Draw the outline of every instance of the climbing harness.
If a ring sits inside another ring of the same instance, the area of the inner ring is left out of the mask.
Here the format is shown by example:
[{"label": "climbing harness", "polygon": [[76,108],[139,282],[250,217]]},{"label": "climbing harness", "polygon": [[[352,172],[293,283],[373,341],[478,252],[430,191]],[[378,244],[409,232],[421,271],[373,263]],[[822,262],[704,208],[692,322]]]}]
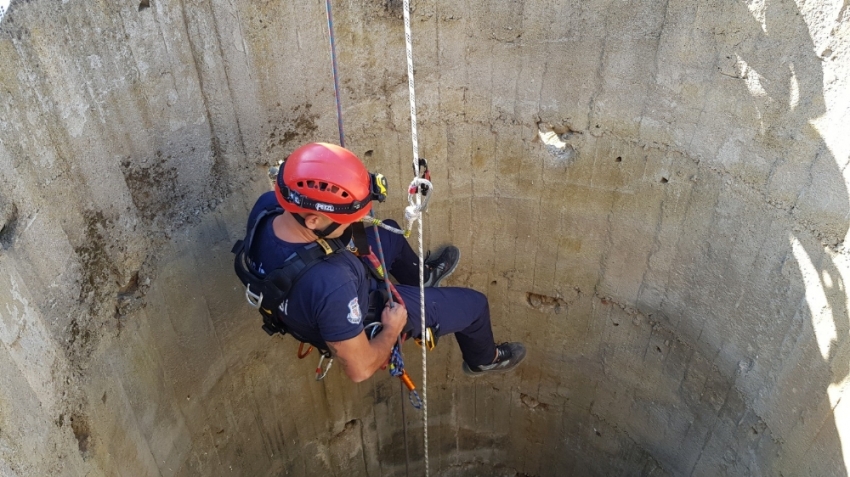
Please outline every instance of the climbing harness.
[{"label": "climbing harness", "polygon": [[[300,342],[297,357],[303,360],[314,348],[320,351],[320,356],[316,371],[316,380],[322,380],[327,374],[333,363],[333,356],[323,343],[314,343],[306,340],[290,330],[276,314],[274,310],[286,311],[288,295],[294,286],[312,267],[336,254],[348,249],[346,244],[353,239],[353,231],[337,239],[319,239],[315,242],[300,248],[286,259],[282,267],[262,276],[254,272],[249,261],[248,255],[260,224],[284,212],[280,206],[271,206],[260,212],[256,220],[244,239],[236,242],[230,252],[235,253],[234,264],[235,272],[246,287],[245,296],[248,303],[259,311],[263,319],[262,329],[271,336],[278,333],[282,335],[289,334]],[[370,296],[370,301],[365,320],[374,321],[379,314],[381,306],[376,305],[383,300]],[[305,344],[309,347],[304,351]],[[363,264],[368,271],[369,267]]]}]

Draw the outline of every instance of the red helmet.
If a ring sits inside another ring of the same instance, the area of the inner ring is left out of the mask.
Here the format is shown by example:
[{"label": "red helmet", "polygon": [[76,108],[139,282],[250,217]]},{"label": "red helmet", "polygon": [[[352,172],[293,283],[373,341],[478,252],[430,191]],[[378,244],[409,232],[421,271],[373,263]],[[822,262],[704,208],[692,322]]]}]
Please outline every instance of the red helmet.
[{"label": "red helmet", "polygon": [[359,221],[371,210],[371,176],[357,156],[349,150],[336,145],[325,143],[309,143],[295,150],[280,167],[275,184],[275,193],[278,201],[283,208],[293,214],[304,213],[321,213],[337,223],[347,224]]}]

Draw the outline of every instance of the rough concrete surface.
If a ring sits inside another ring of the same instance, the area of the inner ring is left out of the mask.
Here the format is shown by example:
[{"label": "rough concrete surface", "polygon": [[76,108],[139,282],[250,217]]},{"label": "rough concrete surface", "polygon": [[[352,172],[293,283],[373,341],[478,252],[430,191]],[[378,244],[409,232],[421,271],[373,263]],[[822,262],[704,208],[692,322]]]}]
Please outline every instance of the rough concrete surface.
[{"label": "rough concrete surface", "polygon": [[[847,476],[850,466],[850,320],[848,316],[850,181],[850,4],[845,0],[572,1],[507,0],[415,2],[412,16],[421,155],[431,160],[436,194],[425,220],[425,244],[457,243],[465,257],[449,285],[470,286],[489,295],[497,338],[524,340],[530,352],[517,373],[471,381],[460,372],[460,354],[449,336],[428,357],[429,446],[431,475]],[[297,360],[294,340],[264,335],[231,270],[230,245],[241,236],[252,201],[269,186],[264,170],[306,141],[337,141],[324,1],[151,0],[147,1],[13,0],[0,29],[0,476],[406,475],[406,456],[398,382],[383,373],[354,385],[336,368],[322,384],[313,380],[314,359]],[[387,174],[393,190],[379,217],[401,218],[411,155],[401,0],[333,1],[347,143],[371,168]],[[424,471],[422,423],[416,411],[406,409],[411,476]],[[412,377],[421,383],[419,349],[406,346]]]}]

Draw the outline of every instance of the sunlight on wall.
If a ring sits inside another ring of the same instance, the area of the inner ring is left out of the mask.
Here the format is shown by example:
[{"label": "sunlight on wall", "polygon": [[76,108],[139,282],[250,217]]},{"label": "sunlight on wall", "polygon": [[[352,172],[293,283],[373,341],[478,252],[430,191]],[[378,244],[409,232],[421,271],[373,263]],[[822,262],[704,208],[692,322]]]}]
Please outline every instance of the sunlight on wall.
[{"label": "sunlight on wall", "polygon": [[792,236],[790,240],[794,256],[799,266],[805,285],[805,298],[810,311],[815,336],[822,356],[825,361],[829,361],[833,347],[837,346],[838,338],[832,310],[822,284],[820,274],[802,245],[797,238]]},{"label": "sunlight on wall", "polygon": [[765,17],[766,17],[765,12],[766,7],[765,4],[765,0],[747,0],[747,7],[753,16],[759,23],[761,25],[762,31],[767,32]]},{"label": "sunlight on wall", "polygon": [[[835,320],[844,317],[835,317],[829,304],[824,286],[828,287],[834,286],[832,278],[827,274],[821,275],[798,239],[792,236],[790,240],[794,257],[799,265],[805,288],[805,299],[809,308],[816,340],[822,356],[826,362],[831,361],[834,353],[842,341],[850,340],[850,336],[838,336]],[[842,397],[850,388],[850,376],[838,376],[839,381],[829,385],[827,392],[840,441],[846,469],[850,469],[850,406],[846,399],[842,404]],[[850,283],[850,270],[847,263],[835,263],[836,268],[840,271],[845,283]],[[850,299],[846,305],[850,308]]]}]

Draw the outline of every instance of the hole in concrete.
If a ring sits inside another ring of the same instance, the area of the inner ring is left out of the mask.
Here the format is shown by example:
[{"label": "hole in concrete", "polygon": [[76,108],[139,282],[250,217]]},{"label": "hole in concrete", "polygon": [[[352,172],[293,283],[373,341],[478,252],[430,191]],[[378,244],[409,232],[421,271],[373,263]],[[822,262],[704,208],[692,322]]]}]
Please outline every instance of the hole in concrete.
[{"label": "hole in concrete", "polygon": [[616,157],[615,162],[622,162],[622,158],[623,157],[620,156]]},{"label": "hole in concrete", "polygon": [[667,178],[666,177],[662,177],[660,181],[661,183],[665,183],[665,184],[669,182]]},{"label": "hole in concrete", "polygon": [[497,282],[498,281],[495,280],[491,281],[491,285],[495,286],[496,284],[497,286]]},{"label": "hole in concrete", "polygon": [[662,352],[661,348],[657,346],[656,347],[656,351],[660,353]]},{"label": "hole in concrete", "polygon": [[554,159],[560,162],[571,163],[576,154],[574,147],[565,141],[575,132],[568,126],[554,126],[548,123],[538,122],[538,138]]},{"label": "hole in concrete", "polygon": [[10,204],[3,207],[2,198],[0,198],[0,249],[7,249],[12,243],[18,221],[18,211],[15,204]]},{"label": "hole in concrete", "polygon": [[529,306],[539,311],[546,312],[553,312],[557,314],[564,310],[569,303],[562,298],[527,292],[526,295],[526,301]]},{"label": "hole in concrete", "polygon": [[364,154],[365,157],[372,157],[374,152],[374,151],[370,149],[371,150],[367,150]]},{"label": "hole in concrete", "polygon": [[141,0],[139,4],[138,10],[141,11],[150,7],[150,0]]}]

